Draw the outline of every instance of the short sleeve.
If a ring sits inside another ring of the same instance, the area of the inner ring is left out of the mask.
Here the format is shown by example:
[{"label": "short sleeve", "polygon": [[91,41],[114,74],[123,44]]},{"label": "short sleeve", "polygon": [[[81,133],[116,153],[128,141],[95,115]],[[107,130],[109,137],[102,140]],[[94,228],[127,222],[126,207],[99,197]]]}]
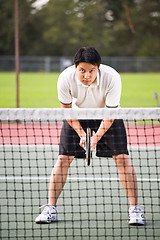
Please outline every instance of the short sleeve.
[{"label": "short sleeve", "polygon": [[72,99],[70,87],[69,82],[67,80],[67,76],[64,75],[66,74],[61,73],[58,79],[57,88],[59,101],[64,104],[70,104],[72,103]]},{"label": "short sleeve", "polygon": [[106,96],[106,107],[115,108],[113,107],[118,107],[120,105],[121,89],[121,79],[119,74],[116,74],[116,76],[112,76],[111,82],[107,93]]}]

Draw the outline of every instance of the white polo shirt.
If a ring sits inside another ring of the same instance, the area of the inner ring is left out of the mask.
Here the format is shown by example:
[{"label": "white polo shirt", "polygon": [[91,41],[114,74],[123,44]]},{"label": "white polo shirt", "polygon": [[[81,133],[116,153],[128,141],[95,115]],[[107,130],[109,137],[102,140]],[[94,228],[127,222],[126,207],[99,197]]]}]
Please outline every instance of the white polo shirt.
[{"label": "white polo shirt", "polygon": [[113,107],[117,107],[120,105],[121,87],[121,80],[120,76],[117,71],[110,67],[105,65],[101,64],[98,71],[97,75],[97,79],[89,87],[80,82],[77,76],[76,69],[74,65],[69,67],[62,72],[59,77],[57,86],[58,90],[58,97],[60,102],[67,105],[72,103],[72,108],[78,107],[79,108],[96,108]]}]

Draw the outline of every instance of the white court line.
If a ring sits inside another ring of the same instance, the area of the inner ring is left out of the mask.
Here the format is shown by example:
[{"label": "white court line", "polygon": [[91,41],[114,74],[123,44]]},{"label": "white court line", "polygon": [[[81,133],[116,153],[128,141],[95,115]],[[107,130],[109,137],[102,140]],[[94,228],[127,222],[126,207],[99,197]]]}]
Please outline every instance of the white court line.
[{"label": "white court line", "polygon": [[[50,177],[28,176],[2,176],[4,175],[0,176],[0,181],[30,181],[28,180],[33,181],[49,180],[50,178]],[[25,150],[24,152],[29,150],[31,149],[36,150],[33,148],[40,149],[47,148],[51,149],[56,150],[58,149],[58,145],[0,145],[0,148],[13,148]],[[103,181],[107,182],[112,181],[119,181],[119,178],[114,178],[88,177],[68,177],[67,179],[70,181]],[[152,150],[160,150],[160,147],[158,146],[141,146],[131,145],[133,146],[128,146],[128,150],[131,151],[135,151],[139,150],[143,151]],[[137,181],[142,182],[160,182],[160,178],[137,178]],[[22,152],[19,153],[23,153],[23,151]],[[32,155],[32,152],[31,153]]]},{"label": "white court line", "polygon": [[[21,145],[15,144],[0,144],[0,148],[12,148],[10,149],[14,148],[23,149],[24,147],[24,151],[26,148],[27,150],[31,148],[31,149],[36,148],[48,148],[58,150],[59,146],[57,145],[41,144],[19,144]],[[134,145],[136,144],[129,145],[128,143],[128,147],[127,145],[129,151],[135,151],[140,150],[144,151],[151,150],[160,150],[160,146],[158,145],[149,145],[151,144],[143,145],[139,144],[138,146],[138,144]]]},{"label": "white court line", "polygon": [[[20,176],[1,176],[0,179],[0,181],[20,181],[31,180],[29,181],[34,180],[32,181],[41,180],[48,180],[51,178],[49,177],[42,177],[34,176],[30,177]],[[119,181],[119,178],[105,178],[101,177],[103,178],[97,177],[68,177],[67,180],[74,181],[107,181],[105,182],[114,181]],[[160,182],[160,179],[158,178],[137,178],[137,181],[142,182]]]}]

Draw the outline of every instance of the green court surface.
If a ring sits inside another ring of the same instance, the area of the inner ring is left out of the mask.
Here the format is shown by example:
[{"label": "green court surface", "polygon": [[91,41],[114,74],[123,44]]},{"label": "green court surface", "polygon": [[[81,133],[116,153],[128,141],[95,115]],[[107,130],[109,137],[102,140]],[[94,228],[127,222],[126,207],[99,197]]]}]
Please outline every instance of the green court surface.
[{"label": "green court surface", "polygon": [[0,237],[2,240],[7,239],[17,240],[24,239],[28,240],[35,239],[66,239],[71,240],[90,239],[94,240],[103,239],[121,239],[126,240],[131,239],[152,240],[156,240],[160,239],[160,207],[159,203],[160,171],[160,148],[134,147],[130,148],[130,156],[136,171],[138,181],[139,193],[139,205],[145,210],[146,226],[129,226],[127,222],[128,214],[128,201],[119,181],[117,169],[112,159],[98,158],[93,154],[91,166],[87,167],[85,161],[81,159],[75,159],[70,167],[66,184],[57,204],[59,221],[48,225],[37,225],[34,221],[36,217],[40,212],[39,206],[46,204],[48,195],[48,187],[51,170],[57,158],[58,152],[58,146],[44,145],[0,145],[0,158],[1,166],[0,170],[1,208],[1,233]]}]

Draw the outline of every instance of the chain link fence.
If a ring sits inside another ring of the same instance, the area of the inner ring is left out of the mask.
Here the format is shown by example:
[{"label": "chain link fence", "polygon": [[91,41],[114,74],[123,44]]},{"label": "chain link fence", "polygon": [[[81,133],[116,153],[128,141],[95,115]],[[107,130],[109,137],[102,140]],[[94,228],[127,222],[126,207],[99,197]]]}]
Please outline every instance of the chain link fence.
[{"label": "chain link fence", "polygon": [[[139,73],[144,72],[160,72],[160,57],[102,57],[102,63],[110,66],[117,70],[119,72],[135,72]],[[73,64],[73,58],[71,57],[49,57],[45,56],[41,57],[33,56],[34,57],[28,56],[23,56],[21,57],[20,58],[20,72],[60,72],[66,68],[67,67]],[[15,57],[13,56],[0,56],[0,71],[5,71],[9,72],[11,71],[15,71]]]}]

